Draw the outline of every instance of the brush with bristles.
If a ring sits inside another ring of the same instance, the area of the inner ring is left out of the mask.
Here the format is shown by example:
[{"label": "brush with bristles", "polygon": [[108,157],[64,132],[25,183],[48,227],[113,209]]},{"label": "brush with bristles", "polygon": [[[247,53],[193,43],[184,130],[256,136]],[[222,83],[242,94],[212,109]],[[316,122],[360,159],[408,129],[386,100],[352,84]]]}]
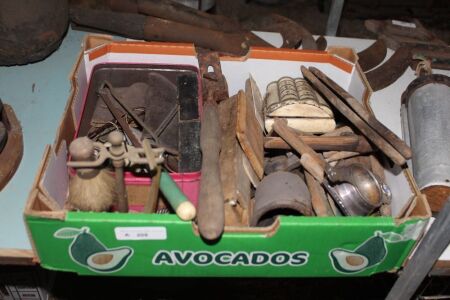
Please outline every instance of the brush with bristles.
[{"label": "brush with bristles", "polygon": [[[76,168],[76,174],[71,177],[69,184],[69,188],[68,203],[70,208],[86,211],[108,211],[116,199],[117,195],[115,185],[115,178],[107,171],[103,168]],[[90,161],[95,160],[95,149],[93,141],[86,137],[81,137],[73,140],[69,147],[69,152],[73,161]]]}]

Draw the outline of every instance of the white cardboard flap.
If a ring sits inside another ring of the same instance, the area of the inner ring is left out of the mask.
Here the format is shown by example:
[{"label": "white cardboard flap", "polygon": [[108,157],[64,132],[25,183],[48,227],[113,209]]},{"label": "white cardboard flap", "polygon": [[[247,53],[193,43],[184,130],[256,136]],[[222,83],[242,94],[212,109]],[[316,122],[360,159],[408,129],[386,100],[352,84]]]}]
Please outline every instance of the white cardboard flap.
[{"label": "white cardboard flap", "polygon": [[59,207],[63,209],[68,193],[68,187],[69,179],[67,163],[67,146],[66,141],[61,141],[61,142],[58,154],[54,152],[54,148],[51,148],[47,166],[44,170],[42,178],[39,184],[40,188],[43,189],[44,194],[48,195],[51,199],[55,200]]}]

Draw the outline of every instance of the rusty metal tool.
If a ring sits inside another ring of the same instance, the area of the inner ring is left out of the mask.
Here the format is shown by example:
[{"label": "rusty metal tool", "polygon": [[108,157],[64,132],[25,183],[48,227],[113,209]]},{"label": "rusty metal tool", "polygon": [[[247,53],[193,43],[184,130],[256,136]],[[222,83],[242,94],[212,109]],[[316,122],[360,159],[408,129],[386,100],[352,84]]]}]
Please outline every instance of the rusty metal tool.
[{"label": "rusty metal tool", "polygon": [[267,46],[268,44],[262,40],[247,32],[229,33],[200,27],[155,17],[128,13],[120,13],[108,11],[79,8],[72,8],[70,12],[71,20],[78,25],[90,27],[115,33],[130,38],[151,41],[184,42],[189,43],[193,43],[197,46],[210,49],[228,54],[237,55],[245,55],[248,51],[251,45],[258,46]]},{"label": "rusty metal tool", "polygon": [[[115,178],[112,173],[102,166],[95,168],[76,168],[76,173],[69,177],[69,187],[67,200],[64,207],[71,210],[92,211],[100,212],[105,211],[109,211],[112,205],[117,202],[117,184]],[[84,135],[75,139],[71,142],[68,149],[71,161],[92,161],[96,160],[96,152],[97,150],[93,141]]]},{"label": "rusty metal tool", "polygon": [[186,6],[175,1],[161,0],[109,0],[109,5],[112,10],[120,12],[135,13],[139,13],[160,18],[210,29],[227,32],[236,32],[241,30],[239,23],[234,20],[222,15],[211,14]]},{"label": "rusty metal tool", "polygon": [[379,65],[385,59],[387,52],[387,48],[383,40],[379,39],[370,46],[357,54],[358,56],[358,62],[364,72],[368,71]]},{"label": "rusty metal tool", "polygon": [[[384,79],[383,75],[386,70],[390,71],[389,76],[391,77],[395,75],[397,79],[403,72],[405,65],[409,64],[415,71],[418,60],[425,59],[431,61],[431,68],[443,69],[450,70],[450,48],[446,42],[440,39],[434,34],[426,29],[417,19],[413,19],[407,22],[395,20],[365,20],[365,26],[368,30],[377,34],[379,39],[383,41],[387,47],[396,51],[401,51],[396,56],[394,61],[389,62],[388,68],[380,69],[378,74],[371,75],[377,77],[377,81],[374,85],[383,86],[378,82],[387,82],[382,85],[387,85],[389,81],[393,82],[391,78]],[[404,50],[400,50],[408,47],[410,54],[407,58]]]},{"label": "rusty metal tool", "polygon": [[365,27],[370,31],[379,35],[380,38],[383,39],[388,47],[395,50],[403,46],[415,46],[419,44],[439,46],[448,46],[445,42],[437,38],[434,34],[429,31],[416,19],[412,19],[411,22],[407,22],[394,20],[373,20],[369,19],[364,22]]},{"label": "rusty metal tool", "polygon": [[[153,139],[150,143],[154,146],[159,147],[161,146],[159,142],[158,136],[159,128],[154,132],[146,123],[142,121],[126,103],[117,94],[114,89],[112,85],[108,81],[104,81],[99,90],[98,93],[112,114],[119,124],[122,129],[135,147],[139,147],[143,144],[141,142],[132,131],[130,125],[125,121],[124,117],[124,113],[113,104],[113,100],[119,104],[123,108],[127,114],[129,114],[138,125],[142,127],[142,129],[148,132]],[[174,149],[170,147],[164,147],[166,152],[175,155],[179,154],[178,150]],[[171,118],[168,115],[166,119]]]},{"label": "rusty metal tool", "polygon": [[373,129],[381,136],[385,139],[406,159],[410,159],[412,155],[412,151],[408,145],[387,127],[379,121],[363,107],[361,103],[331,79],[318,69],[314,67],[310,67],[309,70],[345,102],[349,106]]},{"label": "rusty metal tool", "polygon": [[311,33],[304,27],[298,23],[282,15],[272,13],[268,15],[253,14],[252,17],[246,20],[242,23],[243,27],[248,30],[255,30],[275,32],[279,32],[283,38],[282,48],[298,48],[301,43],[303,49],[317,50],[317,45]]},{"label": "rusty metal tool", "polygon": [[129,125],[123,118],[123,114],[121,114],[120,110],[115,107],[112,101],[112,97],[111,92],[109,89],[102,87],[98,92],[98,93],[108,108],[111,112],[111,113],[117,121],[124,132],[131,142],[133,146],[137,147],[141,147],[141,142],[139,140],[131,130],[130,126]]},{"label": "rusty metal tool", "polygon": [[[204,103],[201,123],[200,140],[200,144],[202,155],[202,162],[197,221],[199,232],[202,237],[207,240],[217,240],[221,235],[224,229],[224,199],[220,175],[219,156],[221,148],[221,143],[219,117],[217,103],[228,98],[228,90],[225,78],[221,72],[219,56],[217,52],[210,52],[199,49],[198,58],[200,66],[200,72],[202,76]],[[208,71],[212,68],[213,72]]]},{"label": "rusty metal tool", "polygon": [[158,139],[157,134],[154,133],[152,129],[139,118],[134,112],[116,93],[111,83],[110,82],[105,80],[101,88],[105,87],[109,89],[109,93],[120,105],[134,120],[137,123],[145,130],[149,133],[156,143],[158,143]]},{"label": "rusty metal tool", "polygon": [[[129,145],[125,147],[124,136],[120,131],[114,131],[108,134],[108,145],[93,141],[92,146],[97,152],[94,161],[87,156],[83,156],[84,161],[71,161],[67,162],[67,165],[76,169],[85,168],[93,169],[101,167],[107,160],[110,160],[115,169],[115,176],[116,184],[115,188],[117,193],[117,208],[119,212],[128,212],[128,207],[127,194],[124,179],[124,168],[129,166],[131,167],[135,165],[148,165],[152,168],[164,161],[162,154],[165,150],[162,148],[152,148],[152,158],[145,156],[145,152],[143,148],[137,148]],[[154,162],[149,164],[149,161]]]},{"label": "rusty metal tool", "polygon": [[371,127],[357,114],[349,107],[335,94],[325,85],[310,71],[306,67],[302,66],[301,71],[304,77],[309,80],[316,89],[325,96],[326,100],[328,101],[342,114],[365,135],[367,139],[373,143],[396,164],[401,165],[405,164],[406,160],[399,152]]},{"label": "rusty metal tool", "polygon": [[390,85],[398,79],[406,70],[412,61],[411,52],[410,48],[406,47],[402,47],[397,49],[394,53],[387,61],[377,68],[370,71],[365,74],[370,85],[374,91],[380,90]]},{"label": "rusty metal tool", "polygon": [[327,41],[325,37],[321,35],[321,36],[318,37],[315,42],[317,46],[317,50],[324,51],[326,50],[327,46]]}]

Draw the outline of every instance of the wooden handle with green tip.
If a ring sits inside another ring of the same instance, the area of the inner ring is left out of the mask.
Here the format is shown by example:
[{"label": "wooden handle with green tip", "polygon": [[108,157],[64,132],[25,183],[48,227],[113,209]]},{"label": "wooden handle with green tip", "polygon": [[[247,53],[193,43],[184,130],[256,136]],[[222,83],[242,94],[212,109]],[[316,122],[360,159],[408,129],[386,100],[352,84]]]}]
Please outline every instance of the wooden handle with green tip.
[{"label": "wooden handle with green tip", "polygon": [[179,218],[184,221],[189,221],[195,218],[196,214],[196,209],[195,207],[177,185],[166,171],[162,171],[160,181],[160,190],[176,213]]}]

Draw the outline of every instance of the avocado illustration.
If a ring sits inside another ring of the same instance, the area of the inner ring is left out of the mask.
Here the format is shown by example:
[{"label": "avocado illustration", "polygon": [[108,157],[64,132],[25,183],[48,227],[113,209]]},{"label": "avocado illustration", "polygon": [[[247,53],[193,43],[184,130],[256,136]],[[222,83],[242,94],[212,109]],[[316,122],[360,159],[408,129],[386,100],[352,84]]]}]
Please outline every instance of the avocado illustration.
[{"label": "avocado illustration", "polygon": [[334,266],[338,271],[346,273],[351,273],[360,271],[368,266],[368,260],[365,256],[355,253],[351,251],[337,249],[331,252],[331,256]]},{"label": "avocado illustration", "polygon": [[124,247],[109,249],[105,246],[90,232],[88,227],[84,227],[80,229],[74,228],[63,228],[54,233],[54,237],[62,239],[74,239],[69,247],[69,252],[70,256],[75,262],[92,270],[92,271],[105,273],[110,272],[116,272],[126,265],[126,263],[133,253],[133,249],[128,247]]},{"label": "avocado illustration", "polygon": [[72,257],[75,261],[83,265],[87,265],[87,259],[93,254],[101,252],[107,251],[106,247],[101,244],[96,238],[95,236],[90,233],[87,229],[83,229],[83,230],[75,239],[71,245],[69,250]]},{"label": "avocado illustration", "polygon": [[127,260],[132,254],[132,250],[127,247],[122,247],[124,248],[119,248],[102,252],[95,253],[91,255],[87,258],[87,265],[91,268],[97,271],[102,272],[110,272],[121,268],[125,264]]},{"label": "avocado illustration", "polygon": [[378,264],[383,261],[387,254],[385,242],[380,232],[376,232],[375,235],[367,240],[354,250],[336,249],[330,251],[330,257],[333,265],[336,271],[344,273],[356,273]]}]

